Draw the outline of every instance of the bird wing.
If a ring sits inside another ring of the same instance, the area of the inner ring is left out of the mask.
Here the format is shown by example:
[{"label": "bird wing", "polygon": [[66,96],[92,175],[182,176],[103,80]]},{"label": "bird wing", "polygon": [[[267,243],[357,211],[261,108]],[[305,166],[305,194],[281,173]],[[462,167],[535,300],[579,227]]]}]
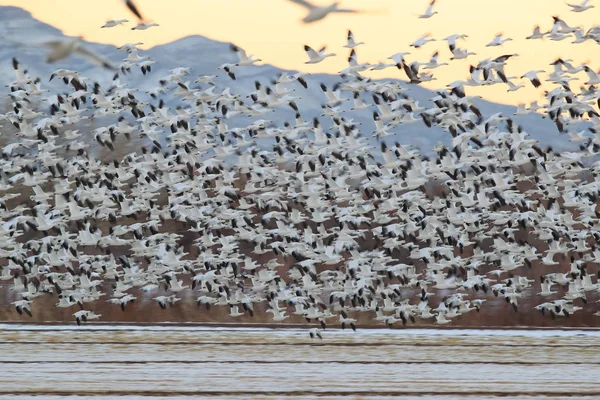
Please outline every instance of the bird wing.
[{"label": "bird wing", "polygon": [[63,40],[53,40],[55,41],[50,41],[41,43],[41,45],[49,47],[53,49],[55,49],[65,44]]},{"label": "bird wing", "polygon": [[434,5],[436,0],[432,0],[428,7],[426,11],[426,14],[428,14],[432,13]]},{"label": "bird wing", "polygon": [[144,19],[136,6],[133,1],[134,0],[124,0],[125,3],[128,9],[141,21],[145,20]]},{"label": "bird wing", "polygon": [[248,59],[246,51],[238,46],[231,44],[230,47],[231,51],[235,52],[238,57],[240,62]]},{"label": "bird wing", "polygon": [[319,56],[319,54],[313,49],[310,46],[306,45],[305,44],[304,49],[308,55],[311,59],[320,57]]},{"label": "bird wing", "polygon": [[348,58],[348,62],[350,65],[351,66],[357,66],[358,64],[358,63],[355,50],[353,49],[350,54]]},{"label": "bird wing", "polygon": [[104,67],[108,69],[114,69],[114,68],[110,63],[109,61],[97,54],[93,52],[82,46],[78,46],[76,50],[77,53]]},{"label": "bird wing", "polygon": [[294,3],[304,7],[310,10],[314,9],[315,7],[315,5],[314,5],[309,2],[305,0],[288,0]]},{"label": "bird wing", "polygon": [[[336,13],[357,13],[360,11],[353,9],[336,9],[332,11]],[[293,1],[295,0],[291,0]]]}]

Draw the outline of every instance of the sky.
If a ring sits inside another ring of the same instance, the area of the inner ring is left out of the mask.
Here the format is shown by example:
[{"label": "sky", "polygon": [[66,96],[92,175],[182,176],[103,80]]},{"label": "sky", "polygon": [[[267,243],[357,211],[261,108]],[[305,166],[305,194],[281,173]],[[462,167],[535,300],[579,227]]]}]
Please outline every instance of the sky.
[{"label": "sky", "polygon": [[[451,64],[434,70],[435,80],[422,85],[434,90],[458,79],[468,79],[469,65],[484,59],[514,53],[520,54],[507,62],[506,73],[517,83],[526,83],[525,88],[508,94],[506,85],[466,89],[468,95],[479,95],[491,101],[514,105],[544,98],[543,90],[552,90],[553,85],[547,82],[539,89],[534,89],[528,81],[519,77],[524,73],[535,68],[551,72],[549,63],[559,57],[587,64],[594,70],[598,70],[600,59],[600,46],[591,40],[581,44],[571,44],[572,38],[557,42],[547,40],[525,40],[535,25],[540,24],[543,32],[552,29],[552,15],[558,15],[572,26],[580,26],[587,30],[599,20],[600,0],[591,0],[591,4],[598,2],[598,6],[582,13],[574,13],[562,0],[437,0],[434,10],[439,12],[430,19],[419,19],[417,15],[423,13],[430,0],[344,0],[341,6],[365,11],[359,14],[337,14],[312,24],[302,24],[305,9],[287,0],[137,0],[138,7],[146,19],[161,25],[144,31],[133,31],[134,19],[120,0],[0,0],[0,5],[12,5],[27,9],[37,18],[60,29],[67,35],[82,36],[89,41],[117,45],[141,41],[145,48],[170,42],[196,33],[213,39],[237,44],[267,63],[283,68],[315,73],[335,73],[347,67],[348,49],[343,48],[347,30],[351,28],[357,40],[366,43],[356,48],[359,62],[378,62],[397,52],[411,51],[406,60],[426,62],[436,50],[440,50],[440,61]],[[459,42],[459,47],[478,53],[464,60],[449,61],[451,54],[443,38],[455,33],[468,34],[468,39]],[[313,65],[305,64],[307,57],[302,47],[306,44],[316,49],[325,45],[338,56]],[[364,74],[374,78],[407,78],[401,69],[392,68]],[[513,40],[500,47],[485,47],[500,31]],[[417,49],[408,46],[426,32],[437,40]],[[107,19],[130,19],[129,25],[107,29],[99,29]],[[571,84],[576,88],[588,79],[584,72]],[[317,4],[329,4],[329,0],[310,0]]]}]

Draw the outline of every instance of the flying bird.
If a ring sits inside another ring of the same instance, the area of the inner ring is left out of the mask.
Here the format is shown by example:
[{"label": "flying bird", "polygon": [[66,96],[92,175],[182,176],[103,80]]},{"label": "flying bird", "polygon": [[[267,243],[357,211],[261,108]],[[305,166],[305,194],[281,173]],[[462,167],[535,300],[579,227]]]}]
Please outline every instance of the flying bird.
[{"label": "flying bird", "polygon": [[567,3],[567,4],[571,9],[572,12],[583,12],[596,6],[589,4],[590,0],[584,0],[582,3],[578,4],[571,4]]},{"label": "flying bird", "polygon": [[135,30],[144,30],[148,29],[152,27],[159,26],[159,24],[151,22],[140,22],[134,27],[130,29]]},{"label": "flying bird", "polygon": [[51,49],[51,50],[46,59],[48,63],[53,63],[66,58],[73,54],[81,56],[96,64],[100,65],[108,69],[115,69],[108,60],[96,53],[90,50],[83,45],[83,37],[79,36],[77,37],[73,37],[41,43]]},{"label": "flying bird", "polygon": [[125,23],[130,22],[126,19],[122,19],[120,20],[110,20],[105,23],[101,28],[109,28],[124,24]]},{"label": "flying bird", "polygon": [[433,8],[435,4],[436,0],[432,0],[429,5],[424,14],[419,15],[419,18],[423,19],[427,19],[438,13],[437,11],[433,11]]},{"label": "flying bird", "polygon": [[307,23],[311,23],[316,22],[323,19],[332,13],[356,13],[360,12],[359,10],[339,8],[339,1],[326,6],[318,6],[311,3],[305,0],[288,0],[303,7],[307,9],[308,13],[302,20],[302,22]]},{"label": "flying bird", "polygon": [[332,57],[336,55],[335,53],[331,53],[325,54],[326,48],[325,46],[321,48],[318,52],[313,49],[309,46],[305,44],[304,49],[308,56],[309,56],[310,60],[305,63],[308,64],[314,64],[318,63],[322,61],[326,58],[328,57]]},{"label": "flying bird", "polygon": [[343,47],[352,49],[362,44],[364,44],[364,42],[356,42],[353,34],[351,30],[348,30],[347,37],[347,42]]}]

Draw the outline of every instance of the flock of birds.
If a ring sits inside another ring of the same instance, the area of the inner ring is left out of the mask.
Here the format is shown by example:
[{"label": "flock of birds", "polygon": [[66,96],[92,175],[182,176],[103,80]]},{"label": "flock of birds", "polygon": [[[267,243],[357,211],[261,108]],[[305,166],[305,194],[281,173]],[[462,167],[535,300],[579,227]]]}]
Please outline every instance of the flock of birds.
[{"label": "flock of birds", "polygon": [[[600,152],[599,76],[588,67],[558,58],[548,79],[543,84],[536,70],[523,74],[535,87],[544,86],[546,102],[518,108],[516,114],[536,111],[549,118],[580,147],[578,152],[542,148],[509,115],[483,115],[477,105],[478,98],[465,93],[468,86],[512,84],[504,67],[515,54],[504,54],[471,67],[469,78],[438,91],[428,104],[420,104],[407,94],[406,86],[433,79],[433,70],[443,65],[437,52],[428,62],[406,61],[407,51],[389,56],[391,63],[358,63],[356,49],[361,43],[348,31],[349,64],[334,87],[321,84],[323,117],[305,121],[295,97],[313,83],[307,73],[280,74],[269,87],[257,81],[253,93],[237,93],[213,83],[217,75],[192,76],[192,68],[180,67],[159,78],[159,88],[146,94],[122,83],[120,77],[138,71],[151,78],[153,61],[140,55],[135,43],[120,47],[126,56],[109,88],[73,71],[58,68],[49,78],[64,80],[64,92],[50,93],[13,58],[15,80],[7,85],[12,109],[1,116],[3,137],[16,133],[2,149],[0,164],[0,234],[1,280],[12,281],[16,312],[34,315],[36,302],[53,298],[59,308],[79,307],[73,315],[78,323],[101,317],[92,310],[98,301],[111,303],[125,311],[141,292],[150,293],[159,308],[171,307],[191,290],[199,305],[228,307],[232,318],[265,310],[278,323],[295,314],[317,325],[308,332],[315,338],[332,322],[354,330],[360,315],[391,327],[429,319],[441,325],[482,306],[490,294],[503,299],[516,311],[524,295],[545,298],[535,309],[554,318],[571,316],[600,291],[600,283],[592,267],[600,258],[600,214],[596,207],[600,193]],[[435,145],[435,157],[425,157],[416,150],[387,140],[398,127],[412,122],[442,129],[451,135],[451,146]],[[600,29],[577,30],[556,16],[550,31],[542,33],[538,27],[529,39],[580,37],[600,42]],[[238,62],[221,65],[217,72],[236,80],[236,71],[261,61],[232,44]],[[399,68],[407,75],[407,83],[372,80],[361,75],[364,70]],[[372,109],[373,127],[360,126],[347,116],[346,102],[352,110]],[[269,112],[290,107],[297,115],[280,127],[268,119]],[[456,45],[465,35],[446,37],[453,57],[447,62],[471,54]],[[140,150],[121,157],[116,151],[133,139],[146,143]],[[305,47],[311,64],[335,55]],[[568,85],[581,71],[590,78],[577,92]],[[95,145],[110,150],[110,161],[89,155]],[[229,127],[228,120],[239,115],[250,118],[245,127]],[[530,269],[541,266],[545,272],[531,280]],[[259,146],[265,138],[275,141],[270,150]],[[376,136],[380,147],[369,146],[367,135]],[[507,40],[497,36],[489,46],[500,46]],[[90,120],[107,122],[91,130]],[[428,188],[434,183],[442,189],[435,195]],[[571,262],[568,271],[558,267],[561,261]],[[54,55],[53,60],[68,56],[73,50]],[[422,38],[412,45],[421,47],[430,39]],[[433,16],[433,1],[424,16]],[[585,2],[573,11],[592,7]],[[306,1],[294,1],[312,9]]]}]

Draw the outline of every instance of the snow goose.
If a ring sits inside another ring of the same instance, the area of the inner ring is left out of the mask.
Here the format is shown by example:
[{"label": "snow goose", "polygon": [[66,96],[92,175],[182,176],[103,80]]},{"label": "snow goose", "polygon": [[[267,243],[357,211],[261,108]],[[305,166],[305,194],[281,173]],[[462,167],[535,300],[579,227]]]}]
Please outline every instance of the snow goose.
[{"label": "snow goose", "polygon": [[442,324],[447,324],[451,322],[452,321],[446,318],[446,314],[443,312],[439,312],[435,314],[435,324],[444,325]]},{"label": "snow goose", "polygon": [[95,314],[93,311],[85,310],[80,310],[72,314],[75,317],[77,325],[81,325],[81,322],[86,322],[91,319],[98,319],[103,315],[99,314]]},{"label": "snow goose", "polygon": [[307,23],[312,23],[323,19],[332,13],[357,13],[361,11],[352,9],[347,9],[339,8],[339,1],[326,6],[318,6],[311,3],[306,0],[288,0],[293,3],[297,4],[307,9],[308,13],[302,20],[302,22]]},{"label": "snow goose", "polygon": [[503,38],[503,33],[499,33],[493,38],[494,39],[485,46],[488,47],[495,47],[503,45],[504,43],[508,41],[512,41],[513,39],[506,37],[508,38]]},{"label": "snow goose", "polygon": [[527,40],[543,39],[542,38],[547,34],[540,31],[540,26],[538,25],[536,25],[532,34],[526,37]]},{"label": "snow goose", "polygon": [[126,19],[121,19],[119,20],[110,20],[105,23],[101,28],[110,28],[118,26],[128,22],[130,22]]},{"label": "snow goose", "polygon": [[433,8],[435,4],[436,0],[432,0],[426,10],[423,14],[419,15],[419,18],[423,19],[427,19],[432,17],[434,15],[439,13],[437,11],[433,11]]},{"label": "snow goose", "polygon": [[525,78],[529,79],[532,85],[536,88],[540,87],[541,83],[538,77],[537,78],[537,74],[546,72],[543,70],[532,70],[525,73],[520,77],[522,78],[520,79]]},{"label": "snow goose", "polygon": [[321,335],[322,330],[317,328],[312,328],[310,329],[309,330],[309,335],[311,339],[314,339],[318,337],[318,338],[322,340],[323,339],[322,334]]},{"label": "snow goose", "polygon": [[513,92],[525,87],[525,85],[521,84],[515,84],[509,80],[507,80],[506,83],[507,84],[509,88],[508,88],[507,92]]},{"label": "snow goose", "polygon": [[354,331],[356,331],[356,327],[355,322],[356,324],[357,320],[352,318],[349,318],[347,314],[344,310],[340,311],[339,319],[342,329],[344,329],[348,326]]},{"label": "snow goose", "polygon": [[540,283],[541,288],[541,292],[537,293],[537,295],[545,297],[558,293],[559,292],[553,291],[551,290],[552,282],[546,278],[542,278],[541,282]]},{"label": "snow goose", "polygon": [[400,69],[402,69],[402,67],[401,65],[404,61],[404,56],[412,54],[409,52],[398,52],[386,58],[392,60],[393,60],[396,66]]},{"label": "snow goose", "polygon": [[452,51],[453,56],[449,59],[452,60],[457,60],[464,59],[471,55],[476,55],[476,53],[465,50],[467,49],[454,48]]},{"label": "snow goose", "polygon": [[249,56],[247,54],[245,50],[233,44],[230,44],[230,51],[235,52],[238,58],[238,62],[233,65],[238,66],[248,66],[256,64],[256,63],[261,61],[260,59],[256,59],[253,55]]},{"label": "snow goose", "polygon": [[304,45],[304,49],[310,59],[310,60],[304,63],[309,64],[315,64],[320,62],[324,60],[325,58],[330,57],[336,56],[336,54],[334,53],[329,53],[325,54],[326,48],[325,46],[321,48],[318,52],[313,49],[309,46],[308,45]]},{"label": "snow goose", "polygon": [[422,65],[423,69],[434,69],[439,67],[442,66],[448,65],[448,63],[439,63],[438,60],[439,56],[439,52],[437,50],[431,57],[428,63]]},{"label": "snow goose", "polygon": [[31,301],[27,300],[18,300],[13,302],[10,304],[14,305],[17,311],[21,316],[24,312],[31,317],[32,317],[32,313],[30,307]]},{"label": "snow goose", "polygon": [[459,39],[463,39],[463,40],[469,36],[465,34],[454,34],[442,39],[446,41],[447,41],[450,51],[453,52],[456,47],[456,41]]},{"label": "snow goose", "polygon": [[573,4],[567,3],[567,4],[571,9],[572,12],[583,12],[596,6],[589,4],[590,0],[584,0],[582,3],[578,4]]},{"label": "snow goose", "polygon": [[48,63],[53,63],[68,57],[73,54],[76,54],[85,58],[96,64],[100,65],[108,69],[114,69],[110,62],[103,57],[86,48],[83,44],[83,37],[80,36],[46,42],[42,44],[52,49],[51,50],[46,59]]},{"label": "snow goose", "polygon": [[428,33],[423,36],[417,39],[417,40],[410,44],[410,46],[416,48],[420,48],[422,47],[426,44],[430,42],[431,42],[436,40],[430,36],[432,35]]},{"label": "snow goose", "polygon": [[152,22],[140,22],[135,26],[130,29],[133,30],[146,30],[153,27],[159,26],[159,24]]},{"label": "snow goose", "polygon": [[351,30],[348,30],[347,35],[347,41],[345,45],[343,47],[352,49],[362,44],[364,44],[364,42],[356,42],[353,34]]},{"label": "snow goose", "polygon": [[586,85],[596,85],[600,83],[600,75],[594,71],[586,65],[585,66],[584,64],[583,69],[588,76],[589,80],[584,83]]},{"label": "snow goose", "polygon": [[340,71],[340,74],[344,74],[357,73],[365,70],[369,68],[371,64],[367,63],[359,63],[357,57],[356,52],[353,48],[348,58],[349,67],[345,68],[344,70]]}]

